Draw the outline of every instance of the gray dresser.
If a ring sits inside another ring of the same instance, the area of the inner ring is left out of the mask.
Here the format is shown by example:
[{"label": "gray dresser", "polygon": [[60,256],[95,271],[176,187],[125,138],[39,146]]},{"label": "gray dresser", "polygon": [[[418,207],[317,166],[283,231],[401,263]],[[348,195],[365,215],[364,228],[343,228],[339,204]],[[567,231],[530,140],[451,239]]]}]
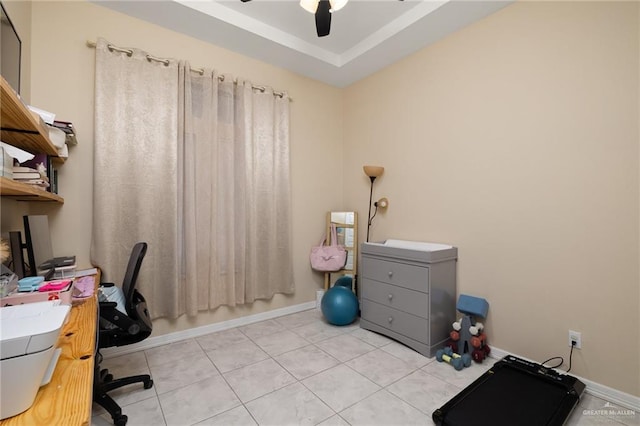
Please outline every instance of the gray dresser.
[{"label": "gray dresser", "polygon": [[457,248],[448,245],[397,240],[388,240],[384,243],[362,243],[361,248],[360,283],[361,327],[390,337],[428,357],[433,357],[438,349],[442,348],[448,339],[452,324],[456,318],[456,270]]}]

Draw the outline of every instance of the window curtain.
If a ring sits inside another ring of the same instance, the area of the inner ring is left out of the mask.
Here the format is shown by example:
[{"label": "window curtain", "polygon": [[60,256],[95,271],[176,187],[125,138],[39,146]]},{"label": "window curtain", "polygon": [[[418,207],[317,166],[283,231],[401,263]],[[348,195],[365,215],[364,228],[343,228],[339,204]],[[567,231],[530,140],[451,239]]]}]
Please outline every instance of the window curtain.
[{"label": "window curtain", "polygon": [[254,90],[250,82],[233,80],[206,70],[202,73],[192,72],[186,63],[184,79],[184,151],[181,156],[186,190],[181,198],[184,228],[183,238],[185,259],[184,280],[187,284],[187,314],[224,305],[232,306],[272,297],[276,293],[292,293],[294,289],[290,247],[291,243],[289,139],[289,99],[275,95],[270,89]]},{"label": "window curtain", "polygon": [[[289,99],[285,96],[275,96],[269,88],[255,90],[250,82],[233,80],[208,70],[192,72],[188,63],[171,61],[167,67],[161,62],[147,60],[146,53],[131,48],[133,55],[109,50],[107,41],[98,40],[96,55],[96,134],[94,192],[94,231],[92,243],[92,261],[104,270],[114,270],[120,283],[134,241],[148,241],[149,249],[140,278],[140,289],[147,299],[152,316],[175,318],[183,314],[192,315],[224,305],[231,306],[271,298],[275,293],[294,293],[291,245],[289,122]],[[151,156],[158,169],[143,182],[121,169],[97,170],[114,162],[143,169]],[[109,184],[109,175],[118,174],[118,180]],[[115,120],[113,110],[125,109]],[[133,122],[125,126],[119,126],[120,120]]]},{"label": "window curtain", "polygon": [[146,52],[131,48],[131,54],[109,49],[107,41],[99,39],[96,46],[96,67],[95,86],[93,216],[91,255],[92,263],[101,268],[103,280],[121,285],[132,248],[139,241],[147,241],[148,249],[137,285],[149,303],[153,316],[174,316],[180,313],[183,297],[178,285],[179,265],[176,250],[178,239],[177,217],[178,207],[177,166],[178,108],[178,64],[147,61]]}]

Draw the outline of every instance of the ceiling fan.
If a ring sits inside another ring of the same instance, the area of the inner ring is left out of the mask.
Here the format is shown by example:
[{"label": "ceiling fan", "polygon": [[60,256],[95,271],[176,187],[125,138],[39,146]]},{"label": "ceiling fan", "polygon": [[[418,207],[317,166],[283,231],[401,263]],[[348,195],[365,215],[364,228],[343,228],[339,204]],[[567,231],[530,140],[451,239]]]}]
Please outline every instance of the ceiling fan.
[{"label": "ceiling fan", "polygon": [[[339,10],[345,6],[348,0],[300,0],[300,6],[309,12],[315,14],[316,29],[318,37],[323,37],[329,35],[331,24],[331,14],[334,12]],[[248,2],[252,0],[240,0],[243,2]]]}]

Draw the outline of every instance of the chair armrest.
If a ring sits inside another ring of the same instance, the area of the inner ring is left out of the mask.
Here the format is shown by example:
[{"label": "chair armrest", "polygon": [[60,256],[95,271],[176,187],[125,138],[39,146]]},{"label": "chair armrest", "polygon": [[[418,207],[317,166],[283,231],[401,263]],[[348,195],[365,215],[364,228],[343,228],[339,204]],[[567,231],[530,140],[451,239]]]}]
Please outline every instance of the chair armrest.
[{"label": "chair armrest", "polygon": [[117,305],[117,303],[116,302],[100,301],[99,304],[101,312],[104,310],[107,310],[111,308],[115,309]]},{"label": "chair armrest", "polygon": [[[141,328],[137,321],[134,320],[124,313],[116,309],[117,303],[113,302],[99,302],[100,310],[100,318],[101,318],[115,325],[119,329],[131,335],[135,335],[140,332]],[[107,329],[100,329],[107,331],[114,331]]]}]

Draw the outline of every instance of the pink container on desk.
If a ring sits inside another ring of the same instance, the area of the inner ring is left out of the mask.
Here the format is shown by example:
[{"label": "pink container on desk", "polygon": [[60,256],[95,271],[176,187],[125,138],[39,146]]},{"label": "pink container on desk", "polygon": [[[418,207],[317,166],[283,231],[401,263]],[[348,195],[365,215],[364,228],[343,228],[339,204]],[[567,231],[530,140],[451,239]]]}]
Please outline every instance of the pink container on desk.
[{"label": "pink container on desk", "polygon": [[68,279],[64,280],[58,280],[45,282],[43,285],[38,288],[38,292],[58,291],[66,289],[72,282],[71,280]]},{"label": "pink container on desk", "polygon": [[0,298],[0,307],[16,305],[28,303],[41,302],[51,300],[61,300],[61,304],[71,305],[71,301],[73,285],[69,285],[60,290],[41,291],[29,292],[19,292],[8,295],[4,297]]}]

